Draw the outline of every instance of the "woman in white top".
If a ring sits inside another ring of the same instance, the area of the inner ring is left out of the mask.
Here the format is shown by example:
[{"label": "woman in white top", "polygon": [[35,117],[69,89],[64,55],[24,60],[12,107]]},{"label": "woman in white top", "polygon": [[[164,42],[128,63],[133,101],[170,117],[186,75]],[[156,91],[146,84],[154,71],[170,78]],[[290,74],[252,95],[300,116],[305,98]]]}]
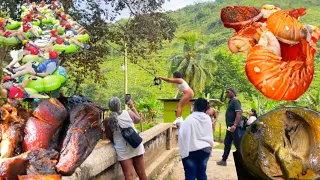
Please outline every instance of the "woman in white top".
[{"label": "woman in white top", "polygon": [[194,92],[189,86],[186,81],[185,82],[182,78],[182,74],[179,72],[174,72],[173,74],[173,78],[168,78],[162,77],[160,76],[159,78],[167,82],[171,83],[176,84],[178,89],[185,94],[183,96],[180,100],[177,107],[176,114],[177,122],[182,121],[181,114],[182,116],[182,109],[194,96]]},{"label": "woman in white top", "polygon": [[195,101],[194,106],[194,112],[186,118],[180,126],[178,138],[179,149],[185,173],[185,180],[196,180],[194,179],[202,180],[207,180],[206,170],[207,166],[207,163],[211,153],[213,145],[213,135],[212,122],[210,116],[206,113],[209,108],[209,104],[208,101],[202,98],[200,98]]},{"label": "woman in white top", "polygon": [[134,174],[132,166],[133,166],[140,180],[145,180],[147,179],[146,175],[143,154],[146,152],[142,143],[136,148],[134,148],[128,143],[126,141],[122,136],[120,128],[124,128],[131,127],[137,132],[134,126],[134,123],[140,123],[140,117],[134,107],[132,100],[129,101],[128,106],[131,110],[121,110],[121,106],[120,99],[116,97],[112,97],[108,103],[108,108],[112,111],[109,117],[104,121],[104,125],[107,138],[113,142],[117,155],[118,160],[120,163],[126,180],[133,180]]},{"label": "woman in white top", "polygon": [[257,115],[256,110],[252,109],[251,110],[249,114],[250,116],[248,120],[247,119],[247,124],[248,126],[252,124],[257,118]]}]

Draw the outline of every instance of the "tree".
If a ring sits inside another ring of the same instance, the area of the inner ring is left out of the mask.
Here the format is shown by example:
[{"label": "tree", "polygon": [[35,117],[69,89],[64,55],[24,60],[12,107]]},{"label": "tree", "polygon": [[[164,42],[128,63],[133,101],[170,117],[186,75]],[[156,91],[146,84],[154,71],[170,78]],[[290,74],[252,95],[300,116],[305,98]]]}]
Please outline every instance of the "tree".
[{"label": "tree", "polygon": [[258,116],[262,115],[274,109],[279,106],[279,102],[277,101],[271,100],[259,95],[255,96],[256,95],[252,95],[252,101],[250,107],[251,105],[251,108],[256,110]]},{"label": "tree", "polygon": [[[122,53],[126,49],[131,59],[137,63],[138,56],[144,58],[146,54],[157,51],[161,46],[163,40],[169,40],[173,39],[176,28],[176,24],[171,19],[161,12],[163,4],[165,0],[105,0],[84,0],[78,1],[62,0],[64,7],[66,13],[70,15],[90,32],[90,42],[91,46],[90,50],[82,50],[72,54],[67,54],[64,58],[63,65],[69,69],[68,74],[70,79],[77,83],[82,83],[85,77],[91,79],[92,82],[97,82],[100,84],[106,83],[106,79],[104,79],[100,71],[100,65],[105,59],[108,51],[113,47],[110,43],[117,45]],[[20,8],[23,3],[19,0],[11,1],[0,1],[0,8],[8,11],[11,17],[18,19],[21,12]],[[126,23],[114,22],[124,9],[129,9],[130,13],[130,17]],[[51,2],[46,0],[46,4]],[[35,1],[39,4],[40,0]]]},{"label": "tree", "polygon": [[188,83],[193,90],[200,92],[204,89],[205,85],[210,82],[213,78],[213,74],[216,69],[216,64],[213,57],[210,52],[212,51],[202,43],[204,42],[199,40],[199,36],[195,33],[187,33],[179,39],[183,40],[183,50],[182,54],[175,55],[168,60],[169,70],[168,72],[170,77],[176,70],[184,74],[186,82]]},{"label": "tree", "polygon": [[217,70],[213,75],[214,78],[212,82],[206,87],[204,92],[212,94],[219,96],[220,101],[224,102],[226,98],[225,93],[226,88],[230,87],[234,87],[238,93],[242,92],[251,97],[252,93],[255,95],[259,93],[247,79],[244,69],[244,63],[240,60],[244,58],[240,56],[231,54],[229,51],[220,48],[214,51],[214,58],[218,65]]}]

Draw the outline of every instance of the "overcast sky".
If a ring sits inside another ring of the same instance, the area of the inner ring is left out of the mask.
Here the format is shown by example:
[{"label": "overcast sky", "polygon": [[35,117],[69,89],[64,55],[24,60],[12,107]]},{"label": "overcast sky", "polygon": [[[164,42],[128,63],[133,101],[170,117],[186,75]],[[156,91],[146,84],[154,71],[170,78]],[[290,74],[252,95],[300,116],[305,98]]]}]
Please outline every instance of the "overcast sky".
[{"label": "overcast sky", "polygon": [[[170,2],[166,2],[163,6],[164,10],[166,11],[171,10],[175,10],[185,7],[185,6],[200,2],[204,2],[213,1],[215,0],[170,0]],[[119,19],[124,18],[128,18],[129,16],[129,12],[128,10],[124,10],[121,16],[120,18],[119,16]]]}]

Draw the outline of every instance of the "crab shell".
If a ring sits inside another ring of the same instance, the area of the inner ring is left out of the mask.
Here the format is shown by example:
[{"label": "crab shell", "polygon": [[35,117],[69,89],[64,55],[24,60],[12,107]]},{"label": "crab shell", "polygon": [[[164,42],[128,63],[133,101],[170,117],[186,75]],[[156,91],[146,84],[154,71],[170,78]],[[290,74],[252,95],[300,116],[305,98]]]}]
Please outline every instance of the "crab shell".
[{"label": "crab shell", "polygon": [[307,39],[309,34],[308,30],[304,27],[300,23],[297,19],[289,14],[291,11],[280,10],[272,14],[267,20],[267,28],[276,36],[279,41],[292,45],[297,44],[303,39]]},{"label": "crab shell", "polygon": [[301,96],[309,87],[312,81],[314,72],[314,50],[307,41],[303,40],[298,44],[293,46],[291,46],[280,42],[281,50],[281,57],[276,55],[271,51],[259,45],[254,46],[248,56],[246,66],[245,68],[248,79],[262,94],[268,98],[275,100],[295,100]]},{"label": "crab shell", "polygon": [[226,7],[221,9],[221,14],[220,14],[222,22],[226,28],[232,28],[238,31],[244,26],[254,21],[258,21],[262,16],[262,15],[259,10],[254,7],[250,6],[228,6]]}]

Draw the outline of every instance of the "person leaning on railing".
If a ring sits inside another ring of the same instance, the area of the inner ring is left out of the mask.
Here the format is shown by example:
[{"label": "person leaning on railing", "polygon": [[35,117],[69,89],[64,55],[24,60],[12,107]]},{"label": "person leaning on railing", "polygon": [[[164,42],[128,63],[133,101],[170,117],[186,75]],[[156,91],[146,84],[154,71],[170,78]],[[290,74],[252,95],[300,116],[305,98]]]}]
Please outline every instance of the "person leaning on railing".
[{"label": "person leaning on railing", "polygon": [[143,144],[142,142],[138,147],[134,148],[125,140],[122,134],[121,130],[125,128],[131,127],[137,132],[134,126],[134,123],[140,123],[140,117],[138,113],[135,108],[132,100],[129,101],[128,106],[131,110],[121,110],[121,106],[120,99],[116,97],[112,97],[108,103],[108,107],[111,111],[110,115],[103,122],[107,138],[110,139],[113,144],[116,151],[118,160],[120,163],[126,180],[133,180],[134,175],[133,166],[140,180],[147,180],[145,169],[144,158],[145,150]]}]

